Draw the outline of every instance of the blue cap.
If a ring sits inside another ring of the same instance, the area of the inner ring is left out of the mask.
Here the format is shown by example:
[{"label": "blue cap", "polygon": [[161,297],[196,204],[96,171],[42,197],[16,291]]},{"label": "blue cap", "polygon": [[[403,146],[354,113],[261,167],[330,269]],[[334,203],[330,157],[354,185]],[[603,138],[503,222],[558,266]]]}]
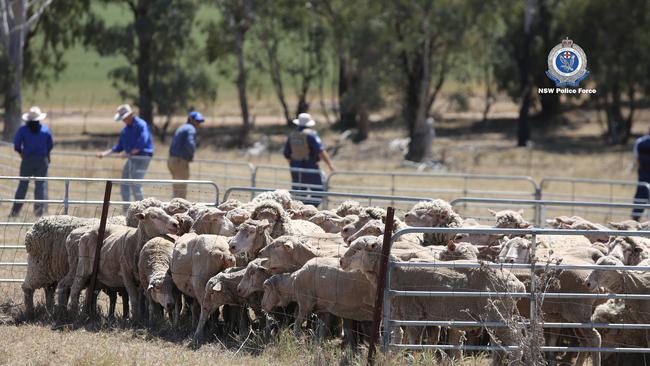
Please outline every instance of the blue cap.
[{"label": "blue cap", "polygon": [[201,113],[197,111],[191,111],[188,116],[189,118],[198,122],[204,122],[205,119]]}]

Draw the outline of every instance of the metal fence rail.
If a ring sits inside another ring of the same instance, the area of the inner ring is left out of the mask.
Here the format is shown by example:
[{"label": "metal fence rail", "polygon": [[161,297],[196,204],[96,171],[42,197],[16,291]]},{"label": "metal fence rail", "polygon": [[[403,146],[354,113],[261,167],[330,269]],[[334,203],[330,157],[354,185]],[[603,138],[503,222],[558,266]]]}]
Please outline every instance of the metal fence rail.
[{"label": "metal fence rail", "polygon": [[[418,197],[399,196],[353,193],[321,191],[287,190],[295,199],[300,199],[309,198],[312,200],[320,200],[322,205],[320,209],[329,209],[330,206],[339,202],[352,199],[364,201],[369,206],[380,204],[401,205],[406,208],[416,202],[432,200]],[[224,191],[223,201],[227,200],[237,193],[243,193],[251,199],[257,194],[275,190],[275,188],[247,187],[229,187]]]},{"label": "metal fence rail", "polygon": [[[569,207],[572,211],[577,208],[591,208],[608,209],[606,210],[595,210],[598,212],[603,211],[610,212],[610,215],[606,216],[603,222],[607,222],[613,217],[615,209],[626,209],[618,215],[628,217],[632,209],[642,209],[647,210],[650,215],[650,204],[646,203],[642,204],[599,202],[564,201],[546,200],[499,199],[486,198],[460,197],[449,202],[454,207],[461,205],[465,207],[469,204],[482,204],[476,206],[493,208],[497,207],[508,208],[515,206],[523,206],[532,207],[534,212],[533,221],[536,227],[544,227],[546,223],[547,213],[549,207]],[[480,216],[472,216],[472,218],[483,219],[486,217]],[[590,210],[591,213],[595,212]]]},{"label": "metal fence rail", "polygon": [[[453,349],[491,351],[514,350],[519,348],[513,345],[468,346],[448,345],[428,345],[391,343],[390,338],[393,327],[400,326],[434,326],[457,327],[477,326],[488,327],[504,327],[508,325],[503,322],[494,322],[443,320],[438,319],[414,320],[391,319],[390,298],[399,296],[452,297],[483,297],[494,298],[499,297],[530,298],[530,315],[528,320],[518,323],[528,327],[559,328],[637,329],[650,329],[650,324],[580,323],[542,322],[537,319],[535,270],[544,268],[557,269],[588,269],[630,271],[649,271],[650,266],[572,265],[534,263],[530,264],[481,263],[429,262],[398,262],[388,259],[386,268],[385,285],[383,292],[383,318],[382,349],[386,351],[391,348],[414,350],[449,350]],[[449,268],[478,268],[484,266],[501,269],[526,269],[530,271],[531,280],[529,292],[522,293],[465,291],[461,289],[450,291],[403,291],[390,288],[391,271],[396,267]],[[523,229],[465,228],[407,228],[396,231],[389,240],[390,245],[403,235],[411,233],[426,233],[515,235],[517,236],[532,235],[530,256],[534,259],[536,248],[536,236],[541,235],[587,235],[594,232],[587,230],[566,230],[537,228]],[[544,298],[567,299],[581,298],[596,299],[629,299],[650,300],[650,294],[611,294],[589,293],[544,293]],[[650,348],[600,347],[560,347],[542,346],[540,350],[551,352],[605,352],[650,353]],[[599,230],[599,233],[611,236],[637,236],[650,237],[650,231]]]}]

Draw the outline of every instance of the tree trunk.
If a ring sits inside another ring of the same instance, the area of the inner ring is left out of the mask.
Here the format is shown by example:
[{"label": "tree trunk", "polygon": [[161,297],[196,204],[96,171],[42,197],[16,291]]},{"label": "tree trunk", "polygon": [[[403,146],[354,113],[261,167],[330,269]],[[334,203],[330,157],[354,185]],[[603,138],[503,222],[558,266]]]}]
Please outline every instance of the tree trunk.
[{"label": "tree trunk", "polygon": [[356,106],[352,101],[350,95],[352,86],[352,82],[350,72],[348,69],[347,60],[343,54],[339,54],[339,73],[338,94],[339,98],[340,120],[339,126],[341,130],[348,130],[356,127],[356,121],[358,112]]},{"label": "tree trunk", "polygon": [[616,84],[611,87],[610,93],[611,95],[611,100],[607,108],[608,139],[610,144],[625,144],[629,137],[631,130],[631,118],[623,118],[620,88]]},{"label": "tree trunk", "polygon": [[245,31],[239,30],[236,33],[236,51],[238,71],[238,76],[236,81],[239,97],[240,106],[242,115],[242,127],[239,140],[239,144],[242,146],[248,145],[248,136],[250,128],[249,114],[246,89],[247,79],[247,74],[244,59],[244,51]]},{"label": "tree trunk", "polygon": [[526,146],[530,136],[529,112],[530,106],[530,84],[529,80],[530,62],[530,48],[532,41],[532,25],[535,9],[535,0],[525,0],[524,21],[524,34],[521,60],[520,63],[520,77],[521,81],[520,98],[520,105],[517,138],[518,136],[517,146]]},{"label": "tree trunk", "polygon": [[171,114],[167,114],[163,125],[159,130],[159,136],[162,144],[163,143],[164,143],[166,139],[167,132],[172,121],[172,116]]},{"label": "tree trunk", "polygon": [[15,134],[21,123],[22,91],[23,60],[24,58],[23,47],[25,39],[26,27],[23,26],[26,21],[27,11],[25,1],[16,1],[13,5],[13,19],[9,19],[9,34],[5,35],[7,39],[6,45],[7,49],[7,55],[10,66],[11,76],[4,94],[4,106],[5,110],[4,123],[3,139],[7,141],[12,141]]},{"label": "tree trunk", "polygon": [[263,44],[266,49],[267,57],[268,58],[269,72],[274,89],[281,105],[284,117],[287,125],[292,125],[292,119],[290,116],[287,102],[284,91],[284,86],[281,75],[281,71],[277,56],[277,45],[278,43],[277,36],[274,30],[270,29],[268,31],[268,36],[272,39],[263,39]]},{"label": "tree trunk", "polygon": [[150,126],[154,126],[153,101],[153,92],[151,86],[152,62],[151,57],[151,50],[153,43],[152,28],[151,21],[148,16],[148,10],[149,4],[145,2],[136,8],[134,16],[136,32],[138,43],[137,71],[138,87],[138,98],[139,116],[145,120]]}]

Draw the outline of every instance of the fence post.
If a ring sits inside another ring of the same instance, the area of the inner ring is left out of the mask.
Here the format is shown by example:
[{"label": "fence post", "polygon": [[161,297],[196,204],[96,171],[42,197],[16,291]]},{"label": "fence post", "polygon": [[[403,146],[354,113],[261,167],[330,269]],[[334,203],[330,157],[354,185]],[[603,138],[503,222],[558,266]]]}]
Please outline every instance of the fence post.
[{"label": "fence post", "polygon": [[[384,288],[391,285],[386,283],[387,277],[387,270],[392,242],[392,236],[394,216],[395,211],[393,207],[388,207],[384,232],[380,270],[377,281],[377,287],[375,297],[372,328],[370,335],[370,341],[367,359],[367,365],[373,365],[374,361],[374,355],[378,338],[381,320],[382,308],[382,304],[384,300]],[[384,322],[384,337],[387,337],[386,332],[390,331],[389,323]]]},{"label": "fence post", "polygon": [[530,331],[533,337],[535,337],[537,324],[536,293],[536,282],[535,265],[537,260],[536,257],[536,234],[532,234],[531,238],[530,255],[530,271],[531,273],[530,290],[531,295],[530,300]]},{"label": "fence post", "polygon": [[95,293],[98,272],[100,261],[100,255],[105,233],[105,230],[112,188],[112,181],[108,180],[106,182],[105,192],[100,223],[95,251],[92,275],[86,297],[86,310],[91,318],[96,318],[96,301],[97,297]]},{"label": "fence post", "polygon": [[64,185],[64,200],[63,205],[64,203],[64,214],[66,214],[67,216],[69,209],[69,188],[70,182],[69,180],[65,180]]}]

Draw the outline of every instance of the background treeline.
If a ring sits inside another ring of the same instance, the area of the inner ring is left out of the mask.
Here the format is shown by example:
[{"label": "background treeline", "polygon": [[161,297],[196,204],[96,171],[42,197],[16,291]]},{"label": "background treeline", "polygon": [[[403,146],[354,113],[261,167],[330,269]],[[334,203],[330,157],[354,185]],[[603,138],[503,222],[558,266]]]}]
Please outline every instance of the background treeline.
[{"label": "background treeline", "polygon": [[[530,138],[531,119],[544,123],[572,108],[592,108],[607,115],[607,141],[612,144],[627,143],[637,110],[645,107],[650,83],[650,34],[648,1],[642,0],[496,0],[321,0],[311,2],[291,0],[0,0],[0,95],[4,102],[4,139],[10,139],[20,123],[24,87],[43,88],[66,68],[65,52],[80,45],[105,57],[120,57],[128,61],[110,70],[110,78],[121,97],[138,105],[141,114],[163,136],[174,114],[184,113],[192,104],[213,102],[217,96],[217,80],[235,85],[242,118],[240,141],[246,145],[252,124],[249,102],[252,87],[262,82],[270,86],[288,124],[298,113],[320,108],[336,129],[354,131],[353,139],[360,142],[369,136],[369,115],[389,103],[397,102],[396,118],[404,125],[411,140],[406,158],[418,162],[430,157],[431,133],[428,119],[445,83],[469,84],[484,98],[484,117],[499,94],[508,96],[519,105],[517,145],[524,146]],[[598,88],[598,94],[587,96],[563,96],[537,93],[537,87],[553,87],[545,75],[548,50],[569,36],[587,52],[590,75],[584,86]],[[107,15],[108,7],[119,8],[117,14]]]}]

